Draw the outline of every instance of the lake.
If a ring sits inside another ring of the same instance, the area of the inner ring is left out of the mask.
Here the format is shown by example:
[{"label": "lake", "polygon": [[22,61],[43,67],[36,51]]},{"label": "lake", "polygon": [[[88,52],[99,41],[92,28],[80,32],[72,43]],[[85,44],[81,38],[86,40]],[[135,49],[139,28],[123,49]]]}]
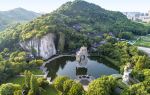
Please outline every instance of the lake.
[{"label": "lake", "polygon": [[100,76],[105,75],[117,74],[119,73],[115,66],[112,65],[112,64],[105,60],[99,57],[88,57],[88,62],[86,66],[88,68],[77,68],[76,65],[77,67],[77,62],[74,56],[70,57],[72,56],[63,56],[65,57],[61,57],[51,61],[51,62],[45,65],[46,66],[48,71],[49,71],[48,76],[49,77],[51,77],[52,81],[55,77],[60,76],[67,76],[71,78],[72,79],[77,79],[75,78],[79,75],[89,75],[94,77],[95,78],[102,77]]}]

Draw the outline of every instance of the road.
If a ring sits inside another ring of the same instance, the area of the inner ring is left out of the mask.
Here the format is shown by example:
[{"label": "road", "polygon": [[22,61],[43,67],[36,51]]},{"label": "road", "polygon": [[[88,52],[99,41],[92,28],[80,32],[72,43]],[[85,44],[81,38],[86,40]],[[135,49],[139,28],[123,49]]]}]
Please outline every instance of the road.
[{"label": "road", "polygon": [[141,50],[146,53],[150,56],[150,48],[144,47],[138,47],[139,50]]}]

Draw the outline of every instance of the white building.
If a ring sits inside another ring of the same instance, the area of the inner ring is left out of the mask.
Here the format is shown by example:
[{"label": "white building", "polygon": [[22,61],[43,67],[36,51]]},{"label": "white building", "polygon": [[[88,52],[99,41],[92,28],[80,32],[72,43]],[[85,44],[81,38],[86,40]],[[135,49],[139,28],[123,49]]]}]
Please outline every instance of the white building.
[{"label": "white building", "polygon": [[142,21],[147,23],[150,22],[150,16],[143,16],[139,18],[142,20]]},{"label": "white building", "polygon": [[127,18],[133,20],[133,21],[137,21],[140,22],[138,21],[146,22],[146,23],[150,22],[150,11],[149,9],[148,13],[144,13],[136,12],[124,12],[123,14],[127,16]]}]

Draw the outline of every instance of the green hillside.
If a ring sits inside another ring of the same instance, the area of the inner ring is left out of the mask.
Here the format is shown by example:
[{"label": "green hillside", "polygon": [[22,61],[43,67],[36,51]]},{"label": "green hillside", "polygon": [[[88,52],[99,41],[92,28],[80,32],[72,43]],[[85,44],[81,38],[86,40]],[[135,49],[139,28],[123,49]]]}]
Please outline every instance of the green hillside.
[{"label": "green hillside", "polygon": [[33,37],[41,37],[46,34],[52,32],[50,33],[54,33],[59,36],[61,36],[62,32],[65,36],[65,42],[66,46],[70,49],[76,48],[84,44],[90,46],[98,37],[102,36],[103,33],[112,33],[116,36],[121,33],[123,32],[124,33],[129,32],[135,35],[144,35],[148,32],[146,27],[142,24],[136,23],[129,20],[123,14],[119,12],[109,11],[102,8],[94,4],[89,3],[81,0],[76,0],[73,2],[68,2],[53,12],[42,16],[24,25],[19,25],[9,29],[5,30],[5,32],[1,33],[0,34],[0,49],[1,51],[4,47],[8,47],[13,48],[17,46],[19,41],[23,41],[28,40]]},{"label": "green hillside", "polygon": [[40,14],[30,11],[26,10],[22,8],[17,8],[12,10],[6,11],[0,11],[0,30],[3,30],[7,27],[16,23],[25,22],[30,21],[39,16],[40,16]]}]

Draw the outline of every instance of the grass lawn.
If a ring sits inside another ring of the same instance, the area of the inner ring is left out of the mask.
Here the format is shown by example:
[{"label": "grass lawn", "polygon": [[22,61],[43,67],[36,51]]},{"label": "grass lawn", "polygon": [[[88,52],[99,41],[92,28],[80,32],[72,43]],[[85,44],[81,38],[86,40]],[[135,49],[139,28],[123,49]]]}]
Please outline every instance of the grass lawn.
[{"label": "grass lawn", "polygon": [[42,70],[38,69],[32,69],[28,71],[32,71],[30,72],[33,73],[35,75],[43,75],[43,74]]},{"label": "grass lawn", "polygon": [[7,82],[8,83],[20,84],[22,87],[24,82],[24,77],[12,77],[14,78],[10,78]]},{"label": "grass lawn", "polygon": [[[39,68],[35,68],[33,69],[29,69],[28,72],[29,70],[32,74],[37,75],[43,75],[43,74],[42,70],[38,69]],[[24,72],[20,73],[23,74],[24,74]]]},{"label": "grass lawn", "polygon": [[142,36],[135,44],[135,45],[140,46],[146,47],[150,47],[150,35],[146,35],[148,36]]}]

